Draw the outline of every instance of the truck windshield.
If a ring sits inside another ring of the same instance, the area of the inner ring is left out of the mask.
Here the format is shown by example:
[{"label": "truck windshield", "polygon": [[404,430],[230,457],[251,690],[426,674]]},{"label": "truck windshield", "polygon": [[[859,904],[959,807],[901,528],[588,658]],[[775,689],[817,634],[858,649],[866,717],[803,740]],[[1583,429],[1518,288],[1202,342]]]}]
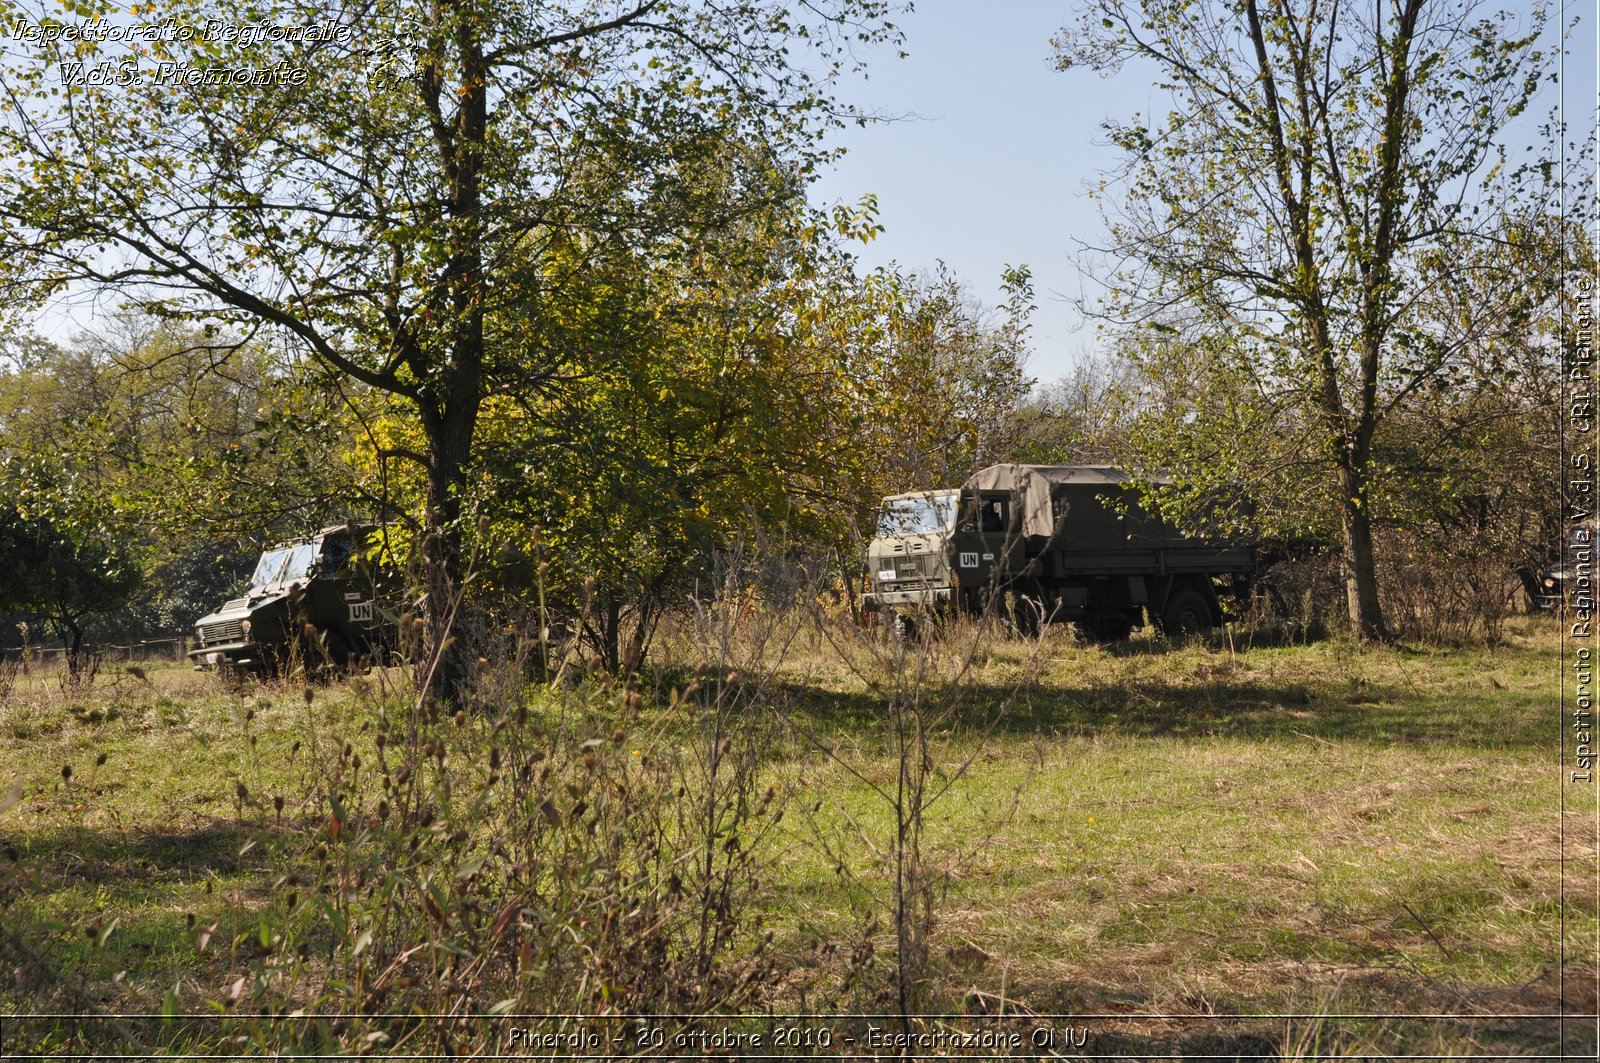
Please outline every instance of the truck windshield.
[{"label": "truck windshield", "polygon": [[317,546],[313,542],[296,546],[270,550],[263,554],[251,578],[251,586],[260,587],[282,582],[305,579],[317,555]]},{"label": "truck windshield", "polygon": [[878,528],[878,536],[894,536],[924,534],[948,530],[954,526],[958,494],[952,493],[885,500]]}]

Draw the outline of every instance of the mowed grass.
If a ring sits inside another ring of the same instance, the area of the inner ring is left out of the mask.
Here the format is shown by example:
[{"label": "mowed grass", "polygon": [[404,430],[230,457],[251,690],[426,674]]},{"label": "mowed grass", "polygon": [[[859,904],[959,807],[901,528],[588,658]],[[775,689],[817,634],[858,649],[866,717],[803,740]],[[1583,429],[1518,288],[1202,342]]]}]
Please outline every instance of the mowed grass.
[{"label": "mowed grass", "polygon": [[[768,770],[791,798],[765,888],[796,967],[827,968],[874,914],[879,955],[892,948],[885,907],[894,833],[892,798],[899,773],[883,702],[898,667],[931,672],[921,700],[931,742],[932,793],[922,851],[938,896],[930,961],[934,1001],[957,1011],[977,996],[1040,1012],[1130,1016],[1126,1022],[1098,1021],[1106,1037],[1140,1030],[1159,1044],[1195,1047],[1150,1015],[1593,1013],[1593,962],[1597,942],[1593,792],[1562,792],[1561,652],[1555,621],[1530,617],[1494,649],[1368,649],[1335,640],[1304,646],[1251,646],[1242,636],[1179,648],[1148,639],[1109,648],[1080,647],[1056,629],[1035,643],[960,632],[893,662],[894,653],[802,634],[769,663],[765,700],[788,727],[789,741]],[[292,826],[320,815],[319,769],[346,740],[360,746],[379,700],[355,683],[319,689],[308,703],[299,688],[229,691],[177,664],[103,675],[92,693],[65,691],[50,672],[25,676],[0,706],[0,788],[22,783],[22,800],[0,815],[0,836],[39,877],[29,900],[40,916],[74,929],[52,955],[81,996],[114,1008],[152,1007],[167,991],[214,996],[226,956],[195,950],[191,925],[222,921],[217,941],[269,893],[281,871],[262,847],[239,852],[267,817]],[[1334,1021],[1256,1026],[1285,1048],[1337,1028],[1336,1043],[1435,1046],[1440,1022]],[[1447,1027],[1453,1043],[1549,1046],[1560,1031],[1545,1020]],[[1562,1048],[1593,1050],[1592,1024],[1573,1023]],[[261,811],[267,794],[286,798],[282,815]],[[241,805],[237,785],[263,800]]]}]

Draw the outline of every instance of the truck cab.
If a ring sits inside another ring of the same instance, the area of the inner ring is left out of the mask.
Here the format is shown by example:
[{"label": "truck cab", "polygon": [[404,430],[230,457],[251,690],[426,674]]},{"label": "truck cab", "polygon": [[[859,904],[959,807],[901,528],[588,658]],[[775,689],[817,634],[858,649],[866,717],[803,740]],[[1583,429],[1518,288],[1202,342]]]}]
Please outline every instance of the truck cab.
[{"label": "truck cab", "polygon": [[899,494],[883,499],[875,537],[868,545],[865,609],[882,614],[903,629],[915,614],[954,610],[979,611],[987,591],[1008,582],[1008,577],[1027,569],[1022,556],[1018,507],[1012,493],[1004,491],[978,491],[963,489]]},{"label": "truck cab", "polygon": [[951,578],[948,547],[956,528],[959,491],[947,490],[896,495],[883,499],[875,535],[867,549],[867,591],[864,602],[868,610],[904,610],[936,608],[951,601]]}]

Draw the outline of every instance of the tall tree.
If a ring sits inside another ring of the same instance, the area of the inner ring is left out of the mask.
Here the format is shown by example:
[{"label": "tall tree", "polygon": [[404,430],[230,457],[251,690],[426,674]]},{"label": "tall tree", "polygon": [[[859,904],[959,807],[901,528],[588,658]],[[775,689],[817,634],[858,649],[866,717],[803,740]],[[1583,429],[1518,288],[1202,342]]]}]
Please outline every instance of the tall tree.
[{"label": "tall tree", "polygon": [[[1109,131],[1126,156],[1120,182],[1103,195],[1114,255],[1130,264],[1112,280],[1111,313],[1124,323],[1171,322],[1176,309],[1193,333],[1224,341],[1258,386],[1297,414],[1314,436],[1311,450],[1337,498],[1349,616],[1359,638],[1388,639],[1374,563],[1372,512],[1385,472],[1373,449],[1385,418],[1440,375],[1463,350],[1458,337],[1427,313],[1427,294],[1489,259],[1467,249],[1498,237],[1504,206],[1525,193],[1534,204],[1553,190],[1548,158],[1509,162],[1499,138],[1530,103],[1550,65],[1536,46],[1545,18],[1537,7],[1520,27],[1512,14],[1468,0],[1091,0],[1078,23],[1055,40],[1059,67],[1087,66],[1107,74],[1130,62],[1154,66],[1173,107],[1163,122],[1112,122]],[[1477,286],[1493,301],[1529,298],[1504,279]]]},{"label": "tall tree", "polygon": [[[485,511],[514,547],[546,560],[544,599],[581,622],[584,635],[611,669],[640,659],[663,607],[706,584],[715,553],[754,522],[772,531],[805,527],[806,511],[789,503],[796,479],[827,468],[836,392],[830,385],[840,353],[801,343],[799,332],[822,263],[838,264],[838,249],[805,202],[804,185],[756,145],[731,146],[697,176],[701,197],[744,200],[748,214],[720,231],[608,250],[575,242],[545,259],[546,285],[562,293],[546,320],[560,347],[572,353],[571,377],[493,404],[486,412]],[[849,228],[860,216],[850,208],[838,209],[833,224]]]},{"label": "tall tree", "polygon": [[87,622],[95,616],[121,608],[139,581],[139,572],[125,550],[106,500],[88,491],[71,470],[64,471],[45,462],[29,463],[6,459],[0,467],[0,567],[7,575],[0,583],[0,616],[5,613],[42,619],[64,645],[69,676],[78,677],[87,662]]},{"label": "tall tree", "polygon": [[[1000,277],[1008,297],[1000,309],[986,307],[942,265],[929,274],[881,268],[865,276],[841,274],[819,289],[817,308],[807,326],[807,342],[839,351],[841,419],[835,444],[835,475],[819,486],[834,510],[861,520],[875,520],[878,500],[886,494],[946,487],[963,482],[976,467],[1010,459],[1019,441],[1017,413],[1035,381],[1026,374],[1034,295],[1028,267],[1008,267]],[[853,504],[840,504],[840,488],[853,492]]]},{"label": "tall tree", "polygon": [[[845,116],[826,88],[831,75],[855,64],[854,49],[896,37],[886,0],[830,0],[797,6],[773,0],[671,0],[481,3],[470,0],[387,0],[350,7],[318,0],[178,0],[135,10],[182,29],[131,43],[116,34],[23,33],[1,76],[0,254],[9,275],[8,293],[43,298],[74,284],[116,289],[127,302],[194,317],[273,329],[344,379],[397,398],[415,413],[425,446],[405,456],[423,468],[430,519],[454,568],[460,513],[486,395],[536,384],[557,370],[539,327],[543,250],[578,233],[595,245],[626,246],[642,234],[693,233],[721,225],[723,201],[701,202],[677,175],[731,140],[761,143],[804,173],[827,156],[817,132]],[[12,8],[29,25],[47,27],[67,16],[48,0]],[[72,0],[62,6],[82,20],[114,13],[108,0]]]}]

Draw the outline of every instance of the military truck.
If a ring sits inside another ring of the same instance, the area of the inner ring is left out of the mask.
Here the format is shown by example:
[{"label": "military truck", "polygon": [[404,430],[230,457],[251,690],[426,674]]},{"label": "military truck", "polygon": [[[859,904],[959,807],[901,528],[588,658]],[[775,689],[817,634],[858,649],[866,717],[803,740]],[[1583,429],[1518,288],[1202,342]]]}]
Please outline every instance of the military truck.
[{"label": "military truck", "polygon": [[394,632],[378,607],[376,585],[364,555],[374,526],[349,523],[323,528],[315,534],[275,545],[261,555],[244,594],[196,621],[194,647],[187,653],[200,669],[218,669],[230,680],[248,674],[271,677],[302,667],[307,674],[349,670],[365,663],[378,663],[394,644]]},{"label": "military truck", "polygon": [[[1072,621],[1086,637],[1099,641],[1123,640],[1146,619],[1170,636],[1208,631],[1224,622],[1223,598],[1247,599],[1256,555],[1249,537],[1222,532],[1186,536],[1140,504],[1139,484],[1123,470],[1107,467],[1004,464],[980,470],[959,489],[904,494],[885,498],[876,535],[869,546],[864,607],[881,615],[904,634],[921,619],[947,612],[982,613],[998,610],[1026,634],[1043,622]],[[1213,528],[1225,528],[1228,509],[1247,510],[1243,499],[1219,500],[1206,516]],[[1147,479],[1144,484],[1167,484],[1165,479]]]}]

